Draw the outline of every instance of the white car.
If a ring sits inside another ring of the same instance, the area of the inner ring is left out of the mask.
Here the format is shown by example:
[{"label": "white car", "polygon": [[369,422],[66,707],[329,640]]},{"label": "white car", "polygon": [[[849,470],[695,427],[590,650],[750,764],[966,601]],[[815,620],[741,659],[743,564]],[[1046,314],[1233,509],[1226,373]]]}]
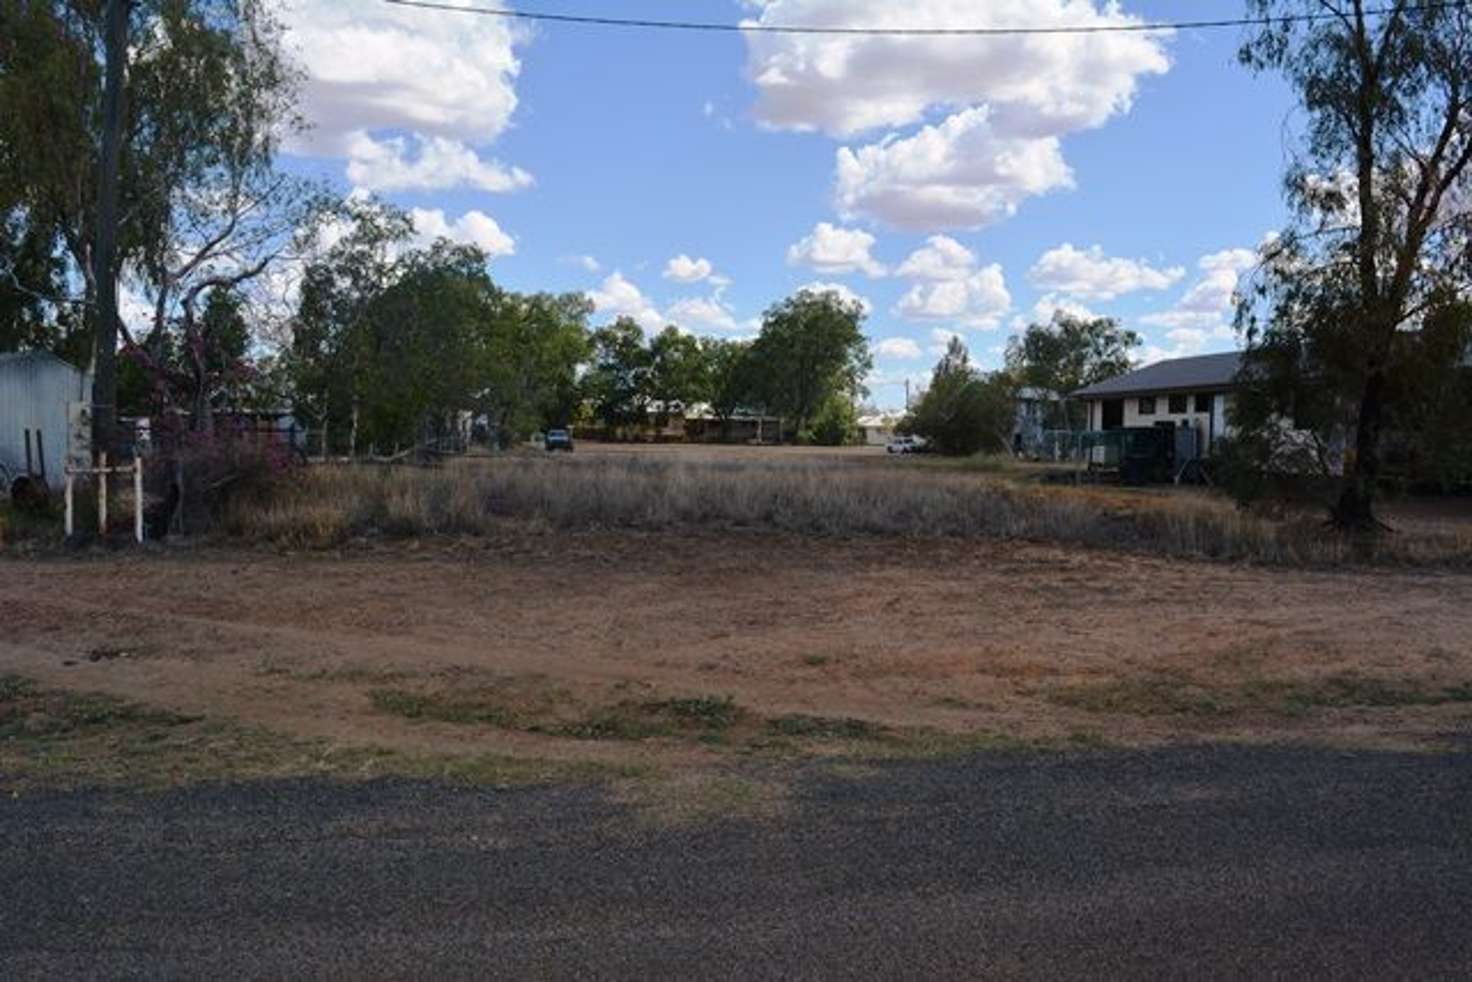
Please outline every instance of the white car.
[{"label": "white car", "polygon": [[902,436],[892,439],[886,446],[887,452],[891,454],[906,454],[923,452],[927,442],[922,438],[917,436]]}]

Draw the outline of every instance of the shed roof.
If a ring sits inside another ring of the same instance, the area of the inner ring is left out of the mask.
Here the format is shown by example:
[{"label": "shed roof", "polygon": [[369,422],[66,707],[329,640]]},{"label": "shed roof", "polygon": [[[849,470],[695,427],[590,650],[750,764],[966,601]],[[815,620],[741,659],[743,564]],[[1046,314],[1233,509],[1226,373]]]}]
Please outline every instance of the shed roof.
[{"label": "shed roof", "polygon": [[1235,377],[1241,367],[1241,352],[1228,352],[1161,361],[1078,390],[1072,394],[1074,398],[1093,399],[1169,391],[1230,388],[1235,384]]},{"label": "shed roof", "polygon": [[0,368],[32,366],[38,363],[44,363],[61,365],[75,372],[80,372],[77,368],[49,351],[41,350],[29,350],[18,352],[0,353]]}]

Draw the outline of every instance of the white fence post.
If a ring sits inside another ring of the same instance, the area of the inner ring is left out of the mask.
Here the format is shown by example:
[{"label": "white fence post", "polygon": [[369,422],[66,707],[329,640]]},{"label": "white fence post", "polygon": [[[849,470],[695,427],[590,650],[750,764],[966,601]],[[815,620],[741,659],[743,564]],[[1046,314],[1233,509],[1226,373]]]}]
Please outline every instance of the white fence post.
[{"label": "white fence post", "polygon": [[134,521],[135,539],[140,545],[144,540],[143,505],[143,458],[135,451],[133,467],[134,489]]},{"label": "white fence post", "polygon": [[100,464],[98,472],[98,520],[99,534],[105,538],[107,531],[107,489],[108,457],[106,452],[101,452],[100,457]]}]

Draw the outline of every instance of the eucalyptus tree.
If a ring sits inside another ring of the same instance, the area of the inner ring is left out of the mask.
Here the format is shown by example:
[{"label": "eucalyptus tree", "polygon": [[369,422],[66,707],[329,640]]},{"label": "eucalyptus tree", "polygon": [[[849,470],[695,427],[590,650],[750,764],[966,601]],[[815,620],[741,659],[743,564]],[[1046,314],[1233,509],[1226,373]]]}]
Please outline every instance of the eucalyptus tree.
[{"label": "eucalyptus tree", "polygon": [[818,410],[837,395],[852,401],[864,393],[863,381],[872,367],[872,360],[862,328],[865,315],[862,303],[842,297],[835,291],[804,290],[773,305],[763,315],[761,328],[748,353],[753,380],[765,408],[793,419],[797,432],[804,435]]},{"label": "eucalyptus tree", "polygon": [[1281,73],[1297,93],[1304,127],[1283,184],[1295,221],[1268,250],[1237,314],[1250,346],[1242,380],[1254,391],[1242,401],[1241,425],[1272,433],[1269,417],[1313,404],[1314,430],[1341,430],[1347,447],[1332,521],[1346,530],[1369,531],[1378,527],[1373,505],[1381,471],[1383,435],[1408,387],[1405,374],[1427,364],[1419,352],[1433,343],[1424,328],[1450,321],[1446,314],[1467,303],[1472,276],[1472,5],[1404,0],[1250,0],[1251,11],[1266,20],[1241,48],[1241,61],[1252,70]]},{"label": "eucalyptus tree", "polygon": [[159,349],[164,322],[182,317],[188,326],[203,295],[217,287],[234,290],[263,273],[288,239],[310,194],[271,169],[281,139],[300,125],[294,109],[298,74],[283,51],[281,27],[263,0],[51,0],[0,0],[0,208],[32,238],[66,260],[68,279],[81,284],[80,306],[93,313],[97,388],[94,395],[104,432],[115,397],[112,367],[119,334],[129,346],[139,343],[116,318],[116,284],[121,275],[135,281],[154,304],[153,343]]}]

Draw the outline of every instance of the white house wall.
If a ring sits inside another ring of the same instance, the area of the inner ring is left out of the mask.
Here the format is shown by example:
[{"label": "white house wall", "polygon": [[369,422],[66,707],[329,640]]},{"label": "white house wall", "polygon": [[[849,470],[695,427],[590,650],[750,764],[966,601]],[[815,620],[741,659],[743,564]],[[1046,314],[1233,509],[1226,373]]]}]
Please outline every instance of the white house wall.
[{"label": "white house wall", "polygon": [[[1196,428],[1204,447],[1209,451],[1212,441],[1228,435],[1229,393],[1221,392],[1211,394],[1210,412],[1196,412],[1195,407],[1195,392],[1187,394],[1189,411],[1181,413],[1169,412],[1169,393],[1155,394],[1155,412],[1151,414],[1140,414],[1139,407],[1141,396],[1135,395],[1123,397],[1123,427],[1148,427],[1163,423],[1179,427],[1183,422]],[[1105,400],[1089,400],[1088,429],[1103,430],[1103,407]]]}]

